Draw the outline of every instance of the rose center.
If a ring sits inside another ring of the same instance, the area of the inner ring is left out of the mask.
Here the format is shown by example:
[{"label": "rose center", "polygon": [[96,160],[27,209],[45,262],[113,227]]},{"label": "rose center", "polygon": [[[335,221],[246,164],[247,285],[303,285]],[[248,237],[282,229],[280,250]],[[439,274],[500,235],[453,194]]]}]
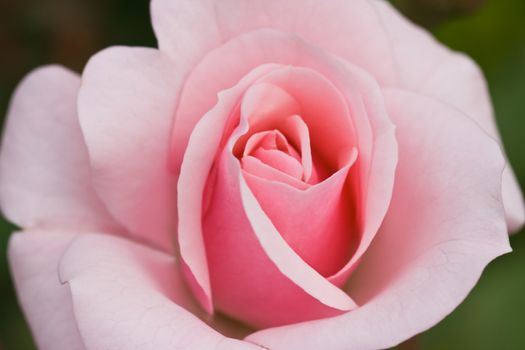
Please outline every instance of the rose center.
[{"label": "rose center", "polygon": [[270,180],[284,182],[299,188],[304,188],[306,184],[314,184],[318,182],[319,178],[317,170],[313,167],[308,127],[299,115],[292,115],[284,120],[279,127],[274,129],[256,132],[250,135],[246,142],[242,155],[239,156],[243,170],[253,175]]},{"label": "rose center", "polygon": [[[352,167],[358,156],[349,109],[337,90],[319,74],[300,68],[284,68],[247,89],[232,116],[232,125],[227,134],[231,135],[229,149],[238,162],[243,178],[263,212],[288,246],[305,262],[323,276],[333,276],[348,262],[355,248],[354,189],[358,174]],[[225,203],[230,200],[223,197],[221,202]],[[222,225],[215,222],[213,226]]]}]

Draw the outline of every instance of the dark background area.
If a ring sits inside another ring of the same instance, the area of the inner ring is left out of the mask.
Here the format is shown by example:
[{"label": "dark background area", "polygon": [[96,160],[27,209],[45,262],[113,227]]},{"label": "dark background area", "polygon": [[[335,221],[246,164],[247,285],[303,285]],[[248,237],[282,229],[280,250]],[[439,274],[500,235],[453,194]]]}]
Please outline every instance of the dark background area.
[{"label": "dark background area", "polygon": [[[59,63],[80,72],[90,55],[110,45],[155,46],[155,39],[150,25],[148,0],[133,1],[115,0],[0,0],[0,122],[3,122],[9,99],[16,85],[25,74],[35,67],[50,63]],[[523,188],[525,184],[525,0],[394,0],[395,5],[413,19],[432,29],[435,35],[448,46],[467,53],[480,64],[488,79],[499,125],[508,156]],[[514,252],[498,259],[487,268],[479,283],[461,306],[437,326],[404,345],[405,349],[507,349],[525,349],[525,231],[510,238]],[[36,349],[17,303],[9,273],[6,257],[6,248],[9,236],[15,227],[0,219],[0,350],[25,350]]]}]

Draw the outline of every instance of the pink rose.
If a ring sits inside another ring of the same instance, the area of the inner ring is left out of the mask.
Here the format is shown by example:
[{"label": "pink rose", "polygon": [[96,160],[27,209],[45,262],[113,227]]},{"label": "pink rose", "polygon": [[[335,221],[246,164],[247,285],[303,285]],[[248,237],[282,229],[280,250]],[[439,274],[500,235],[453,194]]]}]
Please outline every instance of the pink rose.
[{"label": "pink rose", "polygon": [[154,0],[150,10],[160,49],[113,47],[96,54],[80,76],[58,66],[43,67],[30,74],[17,89],[11,104],[0,157],[1,206],[5,215],[25,231],[12,236],[8,255],[20,300],[40,349],[303,349],[378,349],[393,346],[439,322],[463,300],[491,259],[510,251],[507,233],[522,226],[525,214],[521,193],[501,150],[484,79],[474,62],[441,46],[430,35],[403,19],[386,1],[224,0]]}]

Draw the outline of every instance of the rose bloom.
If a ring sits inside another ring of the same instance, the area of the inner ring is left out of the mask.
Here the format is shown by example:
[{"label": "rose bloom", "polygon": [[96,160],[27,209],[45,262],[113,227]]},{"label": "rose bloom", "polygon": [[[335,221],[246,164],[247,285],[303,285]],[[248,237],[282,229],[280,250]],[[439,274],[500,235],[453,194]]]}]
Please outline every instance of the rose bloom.
[{"label": "rose bloom", "polygon": [[406,20],[385,1],[373,0],[220,0],[153,0],[150,10],[159,48],[110,47],[91,58],[81,76],[59,66],[47,66],[30,73],[17,88],[11,103],[0,156],[1,207],[6,217],[23,229],[9,241],[9,260],[20,302],[40,349],[254,349],[377,349],[391,347],[438,323],[466,297],[491,259],[510,251],[508,232],[517,230],[524,222],[523,198],[500,146],[485,82],[479,69],[471,60],[440,45],[427,33]]}]

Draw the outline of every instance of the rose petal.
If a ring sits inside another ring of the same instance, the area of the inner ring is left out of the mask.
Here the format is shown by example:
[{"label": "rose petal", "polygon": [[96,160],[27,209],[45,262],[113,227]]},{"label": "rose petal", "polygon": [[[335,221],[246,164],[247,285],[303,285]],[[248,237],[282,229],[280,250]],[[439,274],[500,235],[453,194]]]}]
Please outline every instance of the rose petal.
[{"label": "rose petal", "polygon": [[389,211],[382,227],[351,282],[350,291],[365,305],[346,314],[328,319],[264,330],[251,335],[247,338],[272,350],[289,349],[368,349],[389,348],[434,325],[446,316],[461,302],[476,283],[485,266],[496,257],[510,251],[501,199],[501,175],[504,165],[502,154],[496,143],[460,112],[437,101],[414,94],[393,90],[386,93],[389,114],[397,126],[400,155],[394,193]]},{"label": "rose petal", "polygon": [[319,181],[318,176],[314,176],[311,182],[312,175],[314,168],[312,161],[312,155],[310,138],[308,126],[299,115],[293,115],[286,120],[284,125],[283,130],[290,139],[294,141],[301,153],[301,161],[304,173],[304,180],[307,182],[314,183]]},{"label": "rose petal", "polygon": [[281,172],[300,180],[303,174],[303,168],[300,162],[291,156],[279,150],[274,150],[258,149],[253,153],[253,157],[255,157],[264,163]]},{"label": "rose petal", "polygon": [[[244,89],[253,84],[252,72],[233,88],[219,94],[219,103],[203,117],[194,130],[182,165],[179,186],[179,203],[185,203],[184,207],[179,207],[180,220],[179,239],[181,247],[181,254],[187,254],[193,261],[192,276],[207,274],[206,257],[197,255],[200,245],[198,233],[202,223],[206,247],[206,253],[211,271],[213,297],[220,309],[258,326],[295,321],[331,315],[354,306],[350,298],[338,288],[332,285],[294,254],[279,235],[275,235],[269,249],[274,249],[277,254],[283,254],[294,261],[288,267],[279,260],[272,262],[257,241],[245,216],[240,196],[239,178],[240,172],[238,160],[232,155],[232,149],[240,134],[230,139],[228,156],[216,158],[215,154],[222,149],[221,142],[223,135],[216,130],[223,130],[226,136],[230,135],[228,124],[234,124],[230,119],[235,117],[235,108]],[[254,281],[258,282],[272,280],[272,286],[261,286],[261,290],[278,287],[282,300],[277,293],[245,293],[241,286],[246,287],[246,281]],[[202,213],[203,204],[201,200],[204,190],[203,186],[207,180],[212,189],[210,202],[204,206],[208,212]],[[252,274],[261,278],[251,279],[239,275],[239,268],[245,274],[255,270],[272,276],[266,279],[258,274]],[[261,308],[245,308],[239,311],[239,306],[250,304],[250,296],[254,296],[253,302],[270,312],[259,312]],[[265,77],[271,72],[279,70],[273,64],[270,71],[265,65],[260,67],[255,71],[265,70],[261,76]],[[193,288],[202,303],[204,291]],[[222,259],[225,253],[235,257],[235,263],[231,265],[232,259]],[[287,269],[287,275],[283,275],[278,269]],[[215,160],[215,167],[210,175],[211,166]],[[272,305],[279,305],[281,309],[272,308]],[[242,264],[241,261],[250,261],[250,264]],[[247,129],[248,119],[243,119]],[[237,165],[236,170],[231,167],[232,163]],[[254,257],[254,264],[247,256]],[[262,300],[256,299],[262,296],[267,299]]]},{"label": "rose petal", "polygon": [[[305,43],[294,36],[269,30],[263,30],[241,36],[207,56],[192,74],[190,80],[194,78],[198,81],[210,76],[218,79],[207,79],[207,86],[213,85],[220,89],[225,82],[223,72],[230,69],[229,60],[233,57],[239,58],[235,67],[240,69],[233,73],[240,74],[246,68],[259,65],[267,60],[291,65],[311,67],[315,71],[323,73],[348,101],[348,105],[352,106],[352,118],[357,129],[360,166],[356,168],[356,179],[361,179],[362,183],[357,185],[363,191],[357,199],[361,208],[361,237],[362,246],[353,260],[341,272],[331,277],[331,282],[338,285],[342,284],[357,263],[361,254],[372,240],[381,222],[388,207],[397,157],[397,150],[393,127],[382,106],[382,97],[378,85],[361,70],[345,63]],[[223,130],[226,126],[215,115],[213,123],[209,120],[206,135],[200,135],[202,141],[195,143],[195,150],[200,149],[200,155],[189,157],[190,151],[186,151],[186,157],[195,159],[186,171],[188,175],[184,184],[179,180],[179,190],[186,191],[185,200],[179,199],[180,203],[194,203],[194,207],[179,208],[179,214],[186,209],[188,214],[178,215],[190,218],[194,223],[186,229],[179,229],[179,241],[182,231],[186,232],[185,236],[194,243],[186,245],[182,252],[186,251],[201,262],[187,270],[194,270],[193,275],[199,275],[201,282],[207,280],[203,243],[196,244],[200,238],[195,232],[200,232],[200,223],[202,204],[201,200],[203,191],[199,186],[206,181],[221,135],[217,135],[216,130]],[[177,120],[193,120],[196,109],[203,106],[198,104],[190,109],[178,109]],[[233,100],[230,105],[217,114],[227,118],[235,104]],[[201,301],[208,292],[194,288]],[[202,169],[203,179],[195,180],[196,169]],[[174,163],[177,164],[179,155],[174,154]],[[201,168],[204,158],[207,163],[206,167]],[[196,285],[192,278],[188,278],[191,284]],[[175,153],[181,149],[172,148]],[[216,138],[213,144],[208,141]],[[211,304],[202,303],[209,308]],[[190,95],[194,92],[184,91]],[[240,51],[246,54],[239,56]],[[205,141],[206,147],[200,143]]]},{"label": "rose petal", "polygon": [[[225,149],[217,163],[217,179],[213,186],[213,193],[210,204],[203,221],[203,229],[214,300],[217,308],[255,327],[262,328],[274,325],[298,322],[310,319],[330,316],[355,307],[353,301],[341,290],[329,282],[296,254],[272,225],[247,187],[243,182],[238,160]],[[207,125],[199,123],[203,128]]]},{"label": "rose petal", "polygon": [[[248,183],[256,185],[258,189],[252,188],[264,211],[291,247],[311,266],[326,277],[335,274],[348,260],[360,238],[358,229],[355,224],[356,209],[350,209],[348,205],[358,202],[359,198],[353,198],[351,189],[347,187],[343,189],[350,167],[355,160],[356,150],[352,147],[353,139],[353,124],[343,97],[339,91],[325,78],[313,70],[297,67],[291,67],[274,71],[261,78],[259,82],[248,89],[241,105],[241,116],[250,125],[252,116],[257,114],[258,106],[267,104],[266,96],[276,96],[278,90],[296,100],[300,108],[304,126],[310,127],[313,141],[312,146],[325,164],[330,164],[334,174],[331,178],[311,187],[308,193],[298,193],[292,188],[287,188],[253,178],[247,177]],[[305,219],[321,201],[324,210],[316,210],[316,220],[308,220],[309,224],[305,226]],[[281,117],[281,124],[289,119]],[[345,171],[338,172],[339,167]],[[252,94],[260,98],[253,98]],[[324,243],[325,239],[331,243]]]},{"label": "rose petal", "polygon": [[95,228],[117,230],[118,225],[112,219],[96,194],[92,186],[90,165],[87,151],[77,118],[76,101],[80,80],[76,74],[59,66],[47,66],[31,72],[20,84],[15,93],[10,106],[4,133],[0,156],[0,200],[3,213],[12,221],[22,227],[59,227],[80,230]]},{"label": "rose petal", "polygon": [[345,196],[345,183],[350,168],[355,162],[357,155],[355,148],[352,157],[348,164],[327,179],[302,191],[290,186],[267,179],[244,174],[245,179],[251,191],[264,211],[280,234],[294,251],[307,263],[324,276],[329,276],[339,271],[348,261],[350,254],[354,252],[358,238],[356,232],[352,232],[353,224],[352,213],[348,206],[351,199],[349,195]]},{"label": "rose petal", "polygon": [[[247,217],[258,240],[268,256],[281,272],[309,294],[327,306],[342,310],[350,310],[357,306],[350,297],[338,289],[334,287],[319,275],[313,269],[306,267],[304,260],[300,259],[285,242],[283,238],[274,226],[272,222],[263,211],[250,189],[244,180],[239,175],[241,196]],[[251,272],[256,276],[258,271],[252,270]],[[294,299],[285,299],[287,304]],[[282,289],[276,287],[276,291],[279,290],[284,294]],[[303,302],[297,304],[303,306]],[[275,282],[268,278],[268,281]],[[282,297],[281,293],[278,297]]]},{"label": "rose petal", "polygon": [[227,338],[208,326],[196,316],[199,311],[176,268],[174,258],[170,255],[118,238],[105,235],[91,234],[79,236],[69,247],[60,262],[60,277],[70,288],[78,326],[87,350],[104,349],[151,349],[249,349],[255,350],[260,348],[250,343]]},{"label": "rose petal", "polygon": [[[386,1],[374,1],[373,4],[376,8],[390,40],[394,57],[398,63],[399,85],[405,88],[433,96],[458,108],[479,124],[486,132],[501,143],[495,120],[488,90],[483,74],[475,62],[465,55],[454,52],[439,43],[427,32],[413,24],[404,18]],[[510,231],[518,231],[525,222],[525,208],[521,191],[510,165],[507,165],[503,178],[503,197]]]},{"label": "rose petal", "polygon": [[256,158],[251,156],[246,156],[241,160],[241,164],[245,175],[249,177],[255,177],[273,182],[286,184],[289,186],[302,190],[309,188],[310,186],[299,179],[295,178],[272,167],[264,163],[260,160]]},{"label": "rose petal", "polygon": [[[316,60],[326,52],[307,44],[298,36],[269,29],[261,29],[249,34],[240,35],[216,50],[208,53],[191,72],[185,84],[177,111],[178,116],[174,129],[172,149],[174,153],[173,168],[178,170],[191,131],[200,118],[216,103],[216,93],[235,84],[244,74],[261,64],[272,62],[314,68],[323,68]],[[351,23],[349,33],[345,34],[339,29],[334,37],[343,39],[352,57],[373,47],[360,47],[368,36],[382,27],[372,27],[367,18],[372,15],[372,22],[375,15],[369,11],[371,9],[368,4],[361,1],[345,1],[339,4],[340,8],[322,5],[318,11],[312,11],[317,16],[322,16],[323,11],[329,10],[338,14],[355,10],[358,15],[353,22],[345,19],[345,23]],[[167,4],[163,1],[154,1],[152,4],[154,24],[156,16],[164,18],[168,13],[172,15],[179,5],[181,13],[185,13],[185,1]],[[276,7],[289,3],[281,1],[250,2],[248,8],[243,9],[249,13],[261,10],[257,7],[268,3]],[[368,67],[370,60],[376,60],[381,57],[379,65],[385,65],[389,57],[386,52],[377,52],[364,61],[364,66]],[[291,22],[287,21],[282,25],[288,25],[303,17],[297,12],[310,7],[302,4],[293,14],[295,19]],[[169,45],[175,41],[171,36],[167,35],[165,43]],[[354,41],[349,38],[354,38],[359,41],[364,40],[358,47],[353,47]],[[337,21],[327,17],[330,28]],[[246,7],[247,3],[239,2],[237,7],[242,8]],[[177,28],[183,33],[183,28],[178,24],[171,23]],[[195,1],[195,9],[201,5],[201,1]],[[315,43],[320,46],[329,40],[325,38],[321,43]],[[311,51],[317,51],[321,53],[312,56]],[[380,40],[372,41],[381,47]],[[196,12],[204,16],[200,9]],[[161,15],[160,8],[165,10]],[[193,19],[200,23],[201,19]],[[352,28],[358,24],[363,26]],[[241,18],[247,18],[245,13]],[[308,23],[307,28],[313,27]],[[206,38],[213,37],[207,34]]]},{"label": "rose petal", "polygon": [[202,222],[203,196],[206,184],[217,152],[221,143],[231,112],[235,109],[238,99],[251,84],[260,76],[278,67],[271,64],[259,67],[246,76],[232,88],[220,93],[217,105],[202,117],[201,123],[205,123],[206,127],[196,127],[191,136],[187,150],[184,155],[184,161],[182,162],[178,184],[178,212],[179,216],[178,235],[178,243],[184,275],[198,301],[205,310],[211,313],[213,309],[207,259],[202,234]]},{"label": "rose petal", "polygon": [[9,261],[19,301],[26,316],[38,348],[44,350],[68,349],[75,350],[81,350],[85,349],[80,335],[77,328],[72,306],[69,288],[61,284],[58,277],[58,262],[64,251],[75,236],[62,232],[44,231],[30,231],[21,233],[15,233],[10,239],[8,250]]},{"label": "rose petal", "polygon": [[[361,257],[366,251],[374,238],[381,224],[390,204],[391,195],[395,181],[395,173],[398,157],[397,139],[394,126],[385,108],[385,102],[380,88],[370,75],[354,66],[347,65],[342,69],[338,70],[336,74],[346,79],[355,85],[352,90],[347,88],[353,84],[343,84],[339,85],[345,95],[350,101],[350,105],[353,109],[353,119],[356,126],[359,148],[359,157],[361,161],[357,169],[360,173],[361,182],[357,190],[361,205],[357,207],[360,215],[361,239],[356,251],[346,266],[336,274],[330,277],[330,281],[338,285],[344,282],[358,264]],[[372,140],[368,140],[364,131],[369,132],[368,128],[372,134]],[[355,100],[356,90],[360,93],[361,100]],[[364,112],[357,109],[359,101],[363,106]],[[350,177],[357,177],[357,174],[350,173]]]},{"label": "rose petal", "polygon": [[[284,118],[301,112],[301,107],[295,98],[286,91],[270,84],[260,83],[251,87],[243,97],[241,108],[243,112],[248,118],[252,133],[263,132],[274,128],[282,123]],[[246,137],[250,135],[243,135]]]},{"label": "rose petal", "polygon": [[[388,206],[394,179],[394,171],[397,158],[394,129],[384,109],[381,92],[376,82],[365,72],[318,49],[309,45],[295,36],[271,30],[265,29],[241,35],[207,55],[193,71],[184,90],[178,110],[178,121],[198,120],[201,107],[205,108],[214,101],[204,93],[196,94],[198,84],[206,82],[206,88],[219,90],[227,88],[231,77],[239,79],[245,71],[269,61],[290,65],[310,68],[325,76],[342,96],[342,104],[352,108],[349,112],[356,130],[353,136],[358,143],[360,165],[351,170],[356,173],[350,177],[363,181],[354,185],[359,188],[358,198],[361,220],[361,245],[353,261],[349,262],[344,269],[332,277],[332,282],[339,285],[346,279],[371,241],[380,225]],[[172,148],[174,155],[174,169],[179,163],[177,152],[181,152],[184,146],[174,141]],[[175,128],[174,140],[183,140],[182,128]],[[348,134],[341,133],[341,138],[348,140]],[[236,65],[229,64],[235,58]]]},{"label": "rose petal", "polygon": [[[252,153],[256,148],[271,149],[276,149],[287,152],[289,155],[291,148],[285,136],[278,130],[274,130],[270,131],[262,131],[251,135],[247,141],[244,147],[243,156],[246,156]],[[294,157],[297,154],[293,153]]]},{"label": "rose petal", "polygon": [[174,234],[176,227],[176,190],[176,178],[168,169],[169,138],[182,77],[182,75],[174,64],[157,50],[142,48],[113,47],[105,50],[92,57],[84,72],[78,103],[80,121],[86,140],[93,169],[95,188],[111,213],[137,237],[161,248],[167,251],[173,251]]},{"label": "rose petal", "polygon": [[[225,43],[229,40],[248,32],[268,28],[288,33],[295,38],[301,38],[328,52],[335,53],[372,72],[381,81],[393,83],[395,78],[395,66],[391,56],[387,38],[384,34],[379,19],[369,1],[359,0],[350,1],[340,0],[321,3],[315,0],[293,0],[289,1],[271,0],[240,1],[236,0],[226,0],[219,3],[203,0],[190,1],[186,0],[178,1],[154,0],[151,5],[153,26],[159,43],[160,50],[189,66],[195,66],[186,82],[178,112],[182,116],[175,124],[172,149],[179,154],[175,160],[174,169],[178,168],[191,131],[201,116],[215,104],[217,92],[234,85],[246,72],[263,63],[286,63],[279,60],[275,62],[275,56],[282,56],[280,44],[253,49],[254,43],[247,42],[248,50],[229,50],[226,56],[219,59],[210,57],[210,51]],[[302,61],[301,50],[296,47],[294,41],[285,52],[293,54],[288,57],[289,63],[297,64]],[[204,61],[213,62],[213,71],[205,66]],[[253,65],[246,67],[247,62]],[[252,61],[258,61],[254,66]]]},{"label": "rose petal", "polygon": [[[216,1],[210,0],[153,0],[151,4],[151,13],[154,30],[157,37],[160,49],[178,61],[183,61],[185,65],[192,67],[211,50],[240,34],[262,28],[273,28],[283,32],[293,33],[323,49],[343,57],[368,70],[376,72],[379,79],[386,82],[395,81],[395,63],[391,57],[388,39],[384,34],[380,21],[374,9],[367,0],[335,0],[320,2],[316,0],[253,0],[249,1],[229,0]],[[204,83],[200,88],[207,88]]]},{"label": "rose petal", "polygon": [[[184,63],[188,67],[192,67],[211,50],[240,34],[261,28],[273,28],[284,32],[293,33],[325,50],[336,54],[368,71],[384,86],[399,86],[430,94],[456,106],[480,123],[492,136],[499,139],[485,82],[476,65],[465,56],[451,52],[436,41],[427,33],[408,22],[386,1],[344,0],[333,0],[320,3],[314,0],[257,0],[246,2],[235,0],[225,0],[218,3],[208,0],[182,1],[154,0],[151,5],[153,26],[158,39],[160,49]],[[525,222],[525,208],[521,191],[509,165],[502,184],[509,228],[516,232]],[[182,135],[176,146],[184,150],[191,127],[197,121],[187,123],[177,135]],[[190,105],[200,104],[206,111],[211,105],[205,101],[215,95],[204,92],[196,103],[191,100]],[[241,69],[232,65],[231,69],[223,74],[234,78],[230,71]],[[193,81],[186,85],[193,91]],[[213,91],[213,86],[206,86],[207,91]],[[195,81],[202,88],[206,83]],[[236,81],[231,80],[229,86]]]},{"label": "rose petal", "polygon": [[[216,178],[213,183],[212,199],[204,218],[203,227],[214,297],[217,307],[227,313],[257,327],[265,327],[330,316],[356,307],[350,297],[328,281],[294,252],[260,206],[253,194],[244,182],[237,158],[233,154],[233,148],[250,129],[250,118],[258,109],[253,107],[262,102],[252,98],[252,88],[261,96],[269,96],[258,87],[263,86],[271,91],[273,83],[284,85],[280,89],[290,93],[304,109],[304,114],[313,124],[316,113],[328,120],[347,117],[346,113],[337,110],[336,98],[314,106],[309,103],[312,96],[329,96],[330,88],[319,74],[307,69],[286,66],[268,73],[248,89],[240,106],[240,125],[228,139],[227,148],[222,151],[216,162]],[[341,177],[336,177],[334,188],[342,187],[352,160],[350,159]],[[209,122],[203,119],[196,128],[211,129]],[[315,130],[320,134],[324,131],[332,135],[333,126],[328,125],[324,130]]]},{"label": "rose petal", "polygon": [[[290,35],[268,30],[263,30],[238,37],[206,58],[214,59],[216,63],[242,49],[250,59],[245,59],[242,64],[249,66],[258,60],[269,59],[261,53],[271,52],[271,61],[310,67],[314,69],[294,68],[298,71],[307,71],[311,73],[299,76],[290,73],[293,69],[272,75],[251,88],[245,96],[250,97],[252,90],[258,91],[255,96],[269,94],[263,90],[280,89],[290,95],[297,101],[306,101],[301,108],[310,114],[303,113],[302,117],[310,127],[312,140],[321,140],[323,155],[330,156],[333,167],[348,155],[344,154],[340,157],[333,150],[351,150],[355,144],[359,151],[359,166],[351,170],[350,177],[354,179],[354,191],[360,234],[360,243],[351,260],[337,273],[330,277],[331,282],[337,285],[343,284],[373,239],[387,210],[394,180],[394,173],[397,160],[397,149],[393,125],[388,118],[380,88],[370,75],[356,67],[318,50]],[[250,115],[257,110],[256,98],[251,98],[241,104],[244,115]],[[315,96],[325,96],[319,103]],[[202,67],[208,66],[208,62],[203,60]],[[193,74],[203,73],[199,71]]]},{"label": "rose petal", "polygon": [[[251,120],[260,114],[260,107],[265,106],[272,96],[287,95],[298,104],[299,113],[301,117],[308,126],[312,142],[311,146],[326,165],[334,172],[342,167],[341,160],[345,158],[343,154],[348,155],[356,142],[353,122],[344,97],[332,83],[322,75],[314,70],[301,67],[291,67],[287,69],[282,69],[272,73],[262,79],[248,90],[241,104],[241,114],[247,117],[250,125],[250,131],[254,132]],[[277,113],[276,124],[266,121],[266,128],[274,128],[285,124],[288,118],[294,115],[287,113]],[[262,126],[256,129],[265,128],[264,122]],[[264,116],[257,119],[264,120]]]}]

